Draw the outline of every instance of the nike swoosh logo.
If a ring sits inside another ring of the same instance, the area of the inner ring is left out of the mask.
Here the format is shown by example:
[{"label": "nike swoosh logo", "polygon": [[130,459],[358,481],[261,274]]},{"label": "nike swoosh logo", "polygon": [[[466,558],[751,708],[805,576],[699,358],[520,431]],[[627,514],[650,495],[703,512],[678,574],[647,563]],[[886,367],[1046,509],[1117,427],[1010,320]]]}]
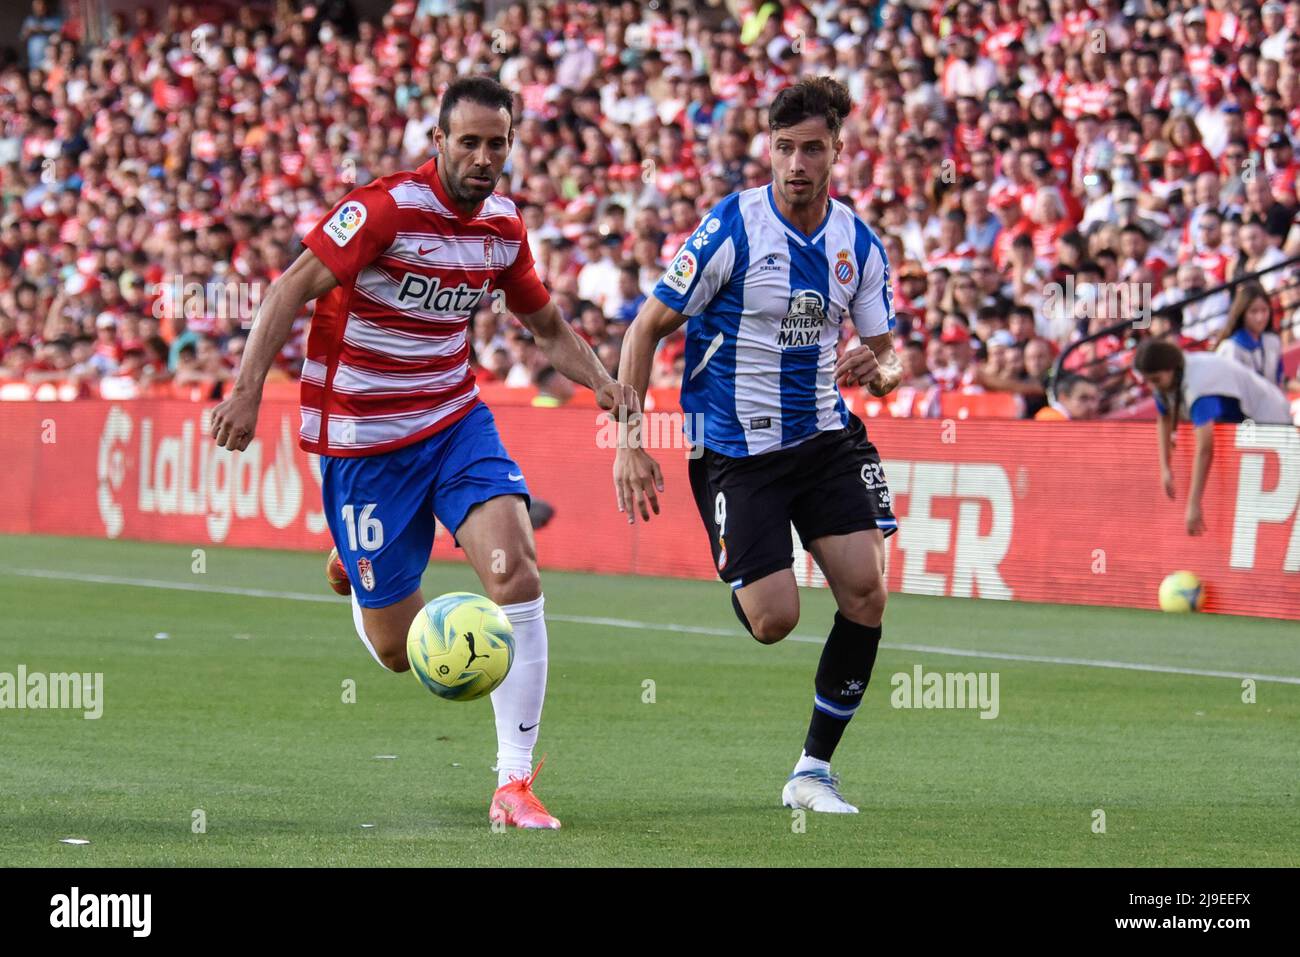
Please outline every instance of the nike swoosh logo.
[{"label": "nike swoosh logo", "polygon": [[508,473],[508,479],[512,481],[523,481],[523,478],[522,474]]},{"label": "nike swoosh logo", "polygon": [[437,248],[439,244],[436,243],[426,248],[422,246],[418,249],[418,255],[423,256],[427,254]]},{"label": "nike swoosh logo", "polygon": [[533,730],[537,728],[540,722],[526,728],[521,722],[518,726],[519,730],[525,733]]}]

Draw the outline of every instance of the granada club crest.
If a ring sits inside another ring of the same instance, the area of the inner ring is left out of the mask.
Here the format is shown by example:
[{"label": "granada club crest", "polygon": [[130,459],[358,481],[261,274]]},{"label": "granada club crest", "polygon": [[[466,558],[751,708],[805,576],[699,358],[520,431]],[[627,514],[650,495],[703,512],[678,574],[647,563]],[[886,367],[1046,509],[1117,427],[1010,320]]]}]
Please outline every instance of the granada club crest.
[{"label": "granada club crest", "polygon": [[486,267],[491,269],[494,265],[494,246],[493,237],[488,236],[484,238],[484,258]]},{"label": "granada club crest", "polygon": [[368,591],[373,591],[376,583],[376,579],[372,563],[368,558],[360,557],[357,563],[359,576],[361,585]]},{"label": "granada club crest", "polygon": [[851,283],[855,274],[855,269],[852,261],[850,252],[846,249],[841,249],[837,255],[837,260],[834,267],[834,273],[836,280],[843,285],[847,285]]}]

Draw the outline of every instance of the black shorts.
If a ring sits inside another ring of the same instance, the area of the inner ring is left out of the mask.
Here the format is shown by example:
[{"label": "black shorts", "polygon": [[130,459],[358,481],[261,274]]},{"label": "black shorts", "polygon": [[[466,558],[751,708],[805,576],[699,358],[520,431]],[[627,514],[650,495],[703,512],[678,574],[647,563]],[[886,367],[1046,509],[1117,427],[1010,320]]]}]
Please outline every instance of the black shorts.
[{"label": "black shorts", "polygon": [[705,448],[702,455],[689,462],[689,475],[698,510],[710,536],[714,559],[720,578],[736,588],[793,565],[791,523],[804,544],[825,536],[879,528],[886,537],[898,529],[891,508],[891,498],[877,451],[860,420],[853,415],[845,429],[824,432],[794,447],[735,459]]}]

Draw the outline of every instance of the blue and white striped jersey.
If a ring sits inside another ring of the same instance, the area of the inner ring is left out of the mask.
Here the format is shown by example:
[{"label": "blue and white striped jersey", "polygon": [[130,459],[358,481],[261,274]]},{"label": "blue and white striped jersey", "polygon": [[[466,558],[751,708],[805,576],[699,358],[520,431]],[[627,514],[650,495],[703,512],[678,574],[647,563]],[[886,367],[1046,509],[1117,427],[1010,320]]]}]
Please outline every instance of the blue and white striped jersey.
[{"label": "blue and white striped jersey", "polygon": [[877,235],[846,205],[833,201],[824,220],[811,236],[803,234],[777,211],[771,185],[731,195],[716,206],[678,252],[653,292],[661,302],[688,317],[682,395],[688,439],[726,456],[741,457],[791,447],[823,431],[846,427],[849,415],[833,379],[837,344],[846,319],[865,337],[883,334],[895,325],[887,259]]}]

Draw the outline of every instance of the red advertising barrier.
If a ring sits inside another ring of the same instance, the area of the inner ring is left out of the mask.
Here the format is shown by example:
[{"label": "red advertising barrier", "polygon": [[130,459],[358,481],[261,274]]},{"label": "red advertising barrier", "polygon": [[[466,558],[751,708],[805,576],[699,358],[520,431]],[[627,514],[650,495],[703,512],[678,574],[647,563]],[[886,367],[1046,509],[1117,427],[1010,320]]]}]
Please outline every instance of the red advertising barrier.
[{"label": "red advertising barrier", "polygon": [[[1205,504],[1207,534],[1193,539],[1184,532],[1183,515],[1193,442],[1185,426],[1175,458],[1179,501],[1168,502],[1159,486],[1153,422],[1034,423],[880,418],[870,424],[871,437],[881,450],[901,529],[890,541],[890,589],[928,594],[1154,608],[1158,583],[1166,573],[1185,568],[1197,573],[1207,585],[1209,611],[1300,619],[1300,435],[1294,427],[1220,426]],[[206,407],[189,402],[140,400],[131,402],[0,403],[1,532],[70,534],[191,543],[326,550],[330,544],[320,503],[318,462],[297,447],[297,405],[277,401],[264,404],[257,438],[245,453],[218,451],[206,437]],[[555,507],[555,519],[537,535],[540,560],[546,568],[703,578],[714,578],[707,541],[691,499],[675,421],[655,431],[666,483],[661,517],[630,527],[616,509],[611,483],[611,437],[591,408],[496,407],[503,439],[523,468],[533,493]],[[822,583],[808,555],[796,550],[796,570],[803,584]],[[440,534],[433,551],[442,558],[456,554],[448,536]]]}]

